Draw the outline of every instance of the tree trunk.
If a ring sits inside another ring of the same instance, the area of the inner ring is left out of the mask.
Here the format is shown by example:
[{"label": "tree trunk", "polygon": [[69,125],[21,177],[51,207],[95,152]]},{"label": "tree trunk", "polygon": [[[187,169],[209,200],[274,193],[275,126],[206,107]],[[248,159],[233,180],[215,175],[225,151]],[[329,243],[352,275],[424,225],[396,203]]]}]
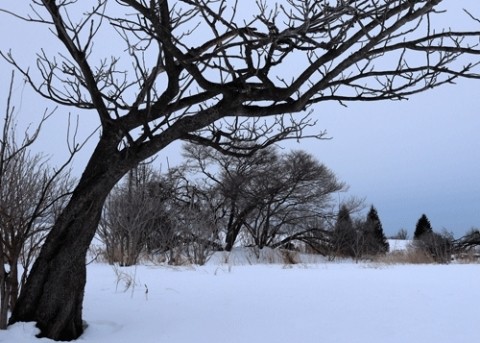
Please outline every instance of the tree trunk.
[{"label": "tree trunk", "polygon": [[[8,310],[9,299],[8,288],[8,274],[5,268],[5,259],[3,251],[3,242],[0,241],[0,330],[3,330],[7,328]],[[2,238],[0,235],[0,239]]]},{"label": "tree trunk", "polygon": [[8,288],[9,286],[10,306],[11,310],[15,307],[19,291],[18,272],[18,257],[17,257],[12,260],[16,262],[17,263],[13,263],[10,265],[11,269],[9,275],[7,286]]},{"label": "tree trunk", "polygon": [[103,156],[92,158],[72,196],[68,204],[56,221],[54,226],[48,236],[22,290],[9,322],[11,324],[22,321],[35,321],[41,331],[38,337],[46,337],[56,340],[73,340],[79,337],[84,330],[82,318],[82,307],[86,277],[86,254],[97,229],[105,199],[115,184],[124,174],[112,160],[108,161]]},{"label": "tree trunk", "polygon": [[252,204],[246,208],[239,213],[237,218],[235,219],[233,223],[229,223],[229,224],[225,240],[226,245],[225,246],[225,251],[231,251],[235,243],[241,228],[248,214],[256,208],[256,204]]}]

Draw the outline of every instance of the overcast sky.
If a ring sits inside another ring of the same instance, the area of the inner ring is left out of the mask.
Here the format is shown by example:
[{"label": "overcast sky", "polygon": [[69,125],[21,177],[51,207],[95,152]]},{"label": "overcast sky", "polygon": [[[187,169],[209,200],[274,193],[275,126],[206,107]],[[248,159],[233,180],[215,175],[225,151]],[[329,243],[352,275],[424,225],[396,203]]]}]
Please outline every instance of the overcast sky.
[{"label": "overcast sky", "polygon": [[[457,237],[473,227],[480,227],[480,112],[480,81],[459,80],[457,85],[447,86],[422,94],[414,96],[409,101],[354,104],[346,108],[336,104],[321,105],[314,108],[314,114],[318,121],[317,130],[326,130],[332,139],[327,141],[307,140],[297,144],[292,143],[284,144],[289,148],[304,149],[312,153],[329,167],[350,186],[349,192],[339,197],[356,196],[365,199],[367,205],[373,204],[377,208],[385,231],[389,236],[404,227],[412,237],[417,219],[424,213],[428,216],[434,229],[440,231],[444,229],[454,232]],[[0,12],[0,50],[5,51],[11,49],[20,62],[33,65],[35,52],[40,48],[55,50],[58,46],[50,34],[38,25],[23,23]],[[58,163],[66,156],[65,141],[68,110],[59,109],[42,133],[41,139],[35,148],[52,156],[53,163]],[[22,124],[36,121],[48,105],[18,79],[15,94]],[[0,64],[0,105],[3,113],[5,106],[7,84],[12,68],[2,60]],[[477,2],[466,0],[449,0],[443,7],[455,9],[455,16],[449,18],[452,27],[464,18],[458,15],[462,6],[471,8]],[[179,161],[179,144],[161,153],[156,161],[166,167],[167,157],[171,164]],[[90,118],[83,114],[78,141],[86,137],[98,124],[95,118]],[[95,136],[92,141],[77,158],[75,164],[75,173],[80,174],[94,143]],[[28,2],[9,2],[4,5],[2,0],[0,7],[11,6],[16,7]]]}]

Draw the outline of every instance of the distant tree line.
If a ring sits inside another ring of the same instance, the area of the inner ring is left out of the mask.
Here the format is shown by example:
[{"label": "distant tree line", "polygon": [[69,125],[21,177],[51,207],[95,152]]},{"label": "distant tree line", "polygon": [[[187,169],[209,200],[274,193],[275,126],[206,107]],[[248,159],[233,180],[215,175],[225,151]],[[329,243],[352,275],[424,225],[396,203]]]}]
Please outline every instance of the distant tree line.
[{"label": "distant tree line", "polygon": [[273,146],[262,150],[250,157],[224,155],[211,148],[190,144],[186,144],[183,149],[185,159],[183,164],[163,174],[154,170],[151,163],[146,163],[133,170],[112,192],[105,205],[99,231],[99,237],[105,244],[108,262],[126,265],[136,264],[142,254],[160,256],[168,263],[194,262],[203,264],[212,252],[220,250],[230,251],[236,246],[254,247],[260,249],[267,247],[320,253],[332,259],[350,257],[357,259],[387,253],[388,244],[376,209],[372,206],[366,218],[352,220],[349,215],[360,206],[358,201],[351,201],[338,207],[334,194],[346,190],[346,184],[337,180],[335,174],[311,155],[303,151],[281,152]]},{"label": "distant tree line", "polygon": [[336,223],[331,233],[329,257],[333,258],[340,257],[348,257],[353,258],[358,261],[361,257],[372,257],[376,255],[388,253],[389,248],[389,244],[383,230],[381,222],[376,209],[372,205],[365,219],[360,219],[352,220],[350,216],[350,211],[346,205],[342,205],[338,213]]},{"label": "distant tree line", "polygon": [[[138,263],[141,257],[153,258],[170,264],[191,263],[204,264],[214,251],[229,251],[238,246],[260,249],[265,248],[293,250],[324,255],[330,260],[349,258],[358,261],[386,254],[389,250],[389,244],[376,208],[372,205],[364,218],[353,214],[363,206],[362,201],[354,200],[339,204],[335,199],[337,193],[346,190],[346,184],[339,181],[333,172],[305,151],[284,152],[272,147],[261,150],[249,157],[222,154],[211,148],[187,143],[183,148],[184,163],[163,173],[154,169],[153,162],[144,163],[130,172],[114,189],[106,201],[99,230],[98,236],[105,245],[105,254],[108,262],[126,266]],[[467,250],[480,244],[480,234],[474,230],[457,241],[447,231],[440,233],[434,232],[427,217],[424,213],[417,222],[412,247],[437,263],[448,263],[454,253]],[[408,232],[404,228],[396,235],[397,239],[408,239]]]}]

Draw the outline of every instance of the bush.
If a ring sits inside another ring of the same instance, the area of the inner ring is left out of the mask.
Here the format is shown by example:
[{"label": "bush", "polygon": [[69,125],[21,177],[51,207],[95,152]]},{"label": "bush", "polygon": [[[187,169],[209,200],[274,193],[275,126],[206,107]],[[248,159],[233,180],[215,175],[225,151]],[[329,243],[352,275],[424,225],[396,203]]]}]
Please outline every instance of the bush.
[{"label": "bush", "polygon": [[440,263],[448,263],[451,261],[453,250],[453,238],[452,234],[445,232],[441,234],[433,232],[426,232],[414,241],[414,246],[418,249],[428,254],[433,258],[435,262]]}]

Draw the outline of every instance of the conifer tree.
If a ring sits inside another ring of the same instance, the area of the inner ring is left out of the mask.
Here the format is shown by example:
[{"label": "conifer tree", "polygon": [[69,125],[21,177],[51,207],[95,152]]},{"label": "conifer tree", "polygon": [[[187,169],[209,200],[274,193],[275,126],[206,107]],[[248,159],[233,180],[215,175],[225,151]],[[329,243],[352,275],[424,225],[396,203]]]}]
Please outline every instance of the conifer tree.
[{"label": "conifer tree", "polygon": [[332,240],[331,240],[333,252],[336,255],[347,257],[354,257],[355,254],[354,247],[356,239],[356,234],[353,222],[350,216],[350,212],[347,206],[345,204],[340,207],[337,217],[337,219],[332,235]]},{"label": "conifer tree", "polygon": [[378,215],[378,213],[374,206],[372,205],[367,215],[365,226],[366,234],[368,238],[366,241],[368,242],[367,248],[369,253],[373,254],[384,253],[388,252],[389,248],[389,244],[383,230],[382,224]]},{"label": "conifer tree", "polygon": [[416,228],[414,234],[414,238],[415,240],[419,239],[424,235],[433,233],[433,229],[432,228],[429,220],[425,214],[422,214],[422,215],[419,219],[416,225]]}]

